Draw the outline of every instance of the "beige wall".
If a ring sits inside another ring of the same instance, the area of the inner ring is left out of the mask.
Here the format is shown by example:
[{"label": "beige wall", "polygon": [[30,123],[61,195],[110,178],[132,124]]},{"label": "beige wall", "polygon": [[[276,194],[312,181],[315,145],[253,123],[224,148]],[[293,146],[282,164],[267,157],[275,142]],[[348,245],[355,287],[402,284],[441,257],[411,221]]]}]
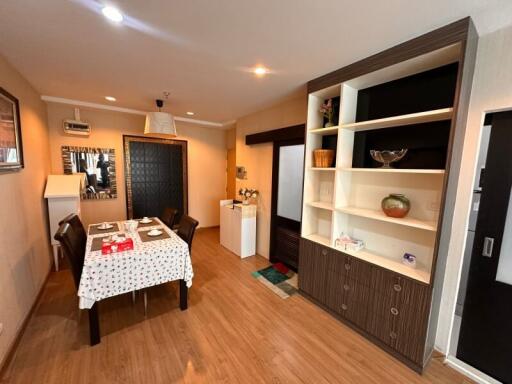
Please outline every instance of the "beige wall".
[{"label": "beige wall", "polygon": [[467,124],[458,188],[446,269],[436,343],[436,347],[444,353],[448,353],[449,337],[451,330],[452,317],[454,313],[465,245],[469,216],[473,183],[481,133],[485,112],[512,109],[512,52],[510,48],[512,44],[512,25],[506,28],[481,37],[478,44],[478,50]]},{"label": "beige wall", "polygon": [[[91,223],[126,218],[126,209],[124,173],[123,134],[143,136],[144,116],[103,110],[81,109],[81,119],[89,122],[92,126],[92,134],[88,137],[73,136],[64,134],[62,126],[62,119],[73,118],[74,108],[68,105],[48,103],[48,123],[50,131],[50,140],[52,172],[59,174],[63,172],[61,153],[61,146],[68,145],[114,148],[116,152],[116,162],[118,195],[117,199],[100,201],[96,200],[82,200],[82,217],[85,223]],[[219,225],[219,201],[225,197],[226,179],[226,133],[221,130],[182,123],[177,123],[178,140],[186,140],[188,144],[189,214],[200,222],[200,227],[206,227]]]},{"label": "beige wall", "polygon": [[257,223],[257,253],[265,257],[269,258],[270,224],[271,202],[272,172],[272,155],[273,147],[272,143],[268,143],[249,146],[245,145],[245,135],[306,123],[307,99],[305,93],[304,95],[273,107],[238,119],[236,127],[236,166],[245,166],[247,173],[247,180],[237,180],[237,189],[243,187],[254,188],[259,191]]},{"label": "beige wall", "polygon": [[50,168],[47,121],[45,104],[41,102],[39,95],[23,77],[0,56],[0,86],[19,99],[20,107],[25,168],[19,172],[0,174],[0,321],[3,325],[3,331],[0,335],[0,367],[35,299],[50,269],[50,252],[47,225],[46,204],[43,198],[46,177]]}]

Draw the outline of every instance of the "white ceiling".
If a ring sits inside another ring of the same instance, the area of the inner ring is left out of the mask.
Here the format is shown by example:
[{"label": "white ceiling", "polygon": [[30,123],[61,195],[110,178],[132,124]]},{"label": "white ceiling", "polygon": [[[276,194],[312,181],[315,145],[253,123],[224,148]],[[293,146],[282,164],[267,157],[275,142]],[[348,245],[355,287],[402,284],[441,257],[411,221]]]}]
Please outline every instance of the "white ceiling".
[{"label": "white ceiling", "polygon": [[[510,21],[512,2],[508,0],[300,0],[99,0],[0,0],[0,51],[34,86],[41,94],[106,104],[103,96],[110,95],[117,97],[116,106],[144,110],[153,109],[155,98],[161,97],[164,90],[172,92],[166,109],[179,116],[186,116],[185,111],[194,111],[197,119],[221,122],[232,120],[302,93],[307,81],[401,42],[469,15],[473,16],[480,33],[497,29]],[[102,4],[116,5],[127,18],[122,25],[114,25],[97,13]],[[259,63],[268,66],[273,72],[264,78],[256,78],[246,70]]]}]

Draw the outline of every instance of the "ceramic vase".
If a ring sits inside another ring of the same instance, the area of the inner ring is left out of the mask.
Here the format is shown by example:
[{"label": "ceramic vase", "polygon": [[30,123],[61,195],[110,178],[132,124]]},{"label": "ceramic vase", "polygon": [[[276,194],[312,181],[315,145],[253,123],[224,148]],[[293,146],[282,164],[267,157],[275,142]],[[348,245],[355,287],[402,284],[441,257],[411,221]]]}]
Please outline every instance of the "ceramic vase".
[{"label": "ceramic vase", "polygon": [[402,194],[391,194],[383,199],[381,205],[383,211],[387,216],[397,218],[401,218],[405,217],[408,213],[410,209],[410,203],[409,199]]}]

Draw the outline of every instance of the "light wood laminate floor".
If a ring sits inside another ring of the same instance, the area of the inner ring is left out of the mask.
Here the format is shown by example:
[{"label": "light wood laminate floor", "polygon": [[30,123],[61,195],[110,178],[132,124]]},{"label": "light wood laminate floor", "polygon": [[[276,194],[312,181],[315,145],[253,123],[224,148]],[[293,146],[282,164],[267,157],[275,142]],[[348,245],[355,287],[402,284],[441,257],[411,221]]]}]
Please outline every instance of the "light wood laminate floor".
[{"label": "light wood laminate floor", "polygon": [[78,324],[77,299],[69,269],[52,274],[13,358],[0,381],[6,383],[235,383],[470,383],[468,379],[442,364],[439,358],[433,359],[423,376],[417,374],[298,294],[284,301],[253,278],[250,273],[269,264],[260,255],[242,260],[220,246],[218,228],[198,231],[194,241],[193,260],[195,275],[190,293],[188,311],[180,312],[177,294],[178,284],[172,283],[149,289],[149,318],[144,318],[142,297],[132,306],[130,294],[106,300],[100,304],[102,343],[93,347],[88,346],[87,313],[83,313]]}]

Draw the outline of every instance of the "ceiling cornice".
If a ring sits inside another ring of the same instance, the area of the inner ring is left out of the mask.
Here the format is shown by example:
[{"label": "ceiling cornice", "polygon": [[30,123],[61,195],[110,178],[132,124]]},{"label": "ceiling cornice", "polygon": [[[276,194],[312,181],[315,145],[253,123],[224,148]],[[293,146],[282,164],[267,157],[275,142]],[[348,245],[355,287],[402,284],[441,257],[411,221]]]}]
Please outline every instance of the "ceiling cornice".
[{"label": "ceiling cornice", "polygon": [[[121,107],[90,102],[77,100],[58,97],[45,95],[41,95],[41,99],[46,102],[50,102],[71,105],[78,107],[81,107],[119,112],[145,116],[148,112],[139,110]],[[188,123],[219,128],[223,129],[227,129],[234,123],[231,121],[222,123],[176,116],[173,117],[176,121]]]}]

